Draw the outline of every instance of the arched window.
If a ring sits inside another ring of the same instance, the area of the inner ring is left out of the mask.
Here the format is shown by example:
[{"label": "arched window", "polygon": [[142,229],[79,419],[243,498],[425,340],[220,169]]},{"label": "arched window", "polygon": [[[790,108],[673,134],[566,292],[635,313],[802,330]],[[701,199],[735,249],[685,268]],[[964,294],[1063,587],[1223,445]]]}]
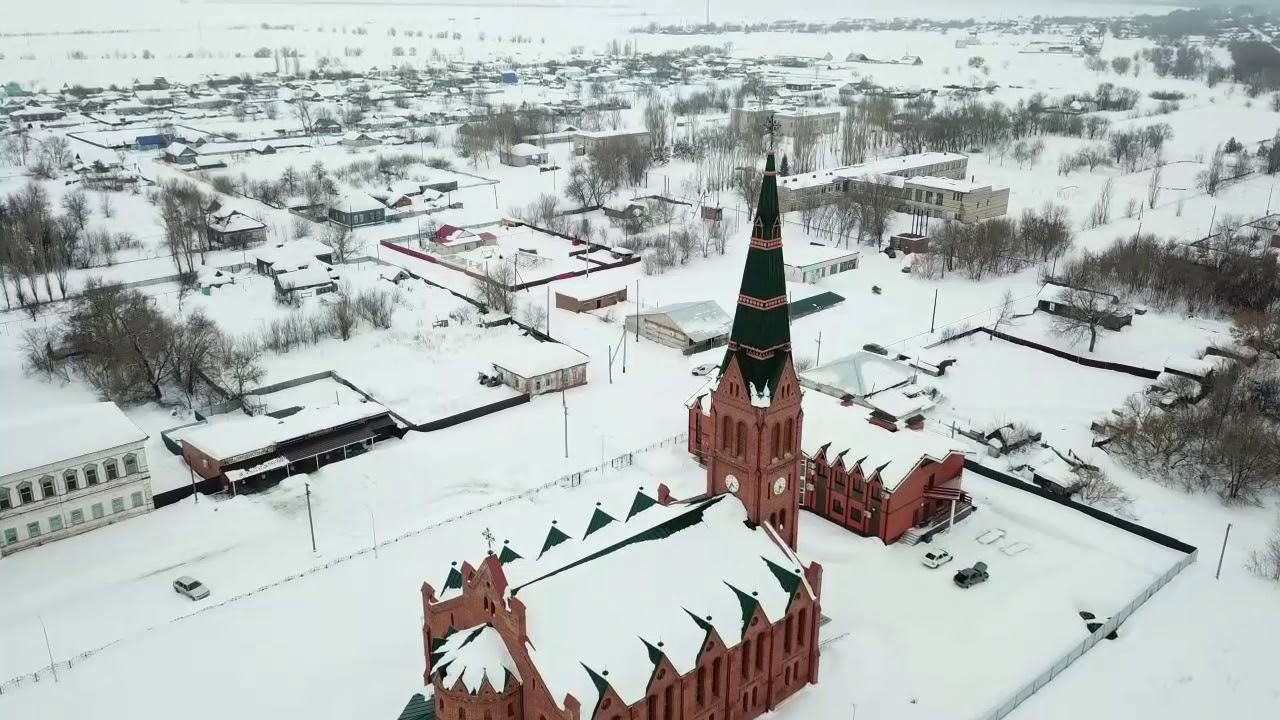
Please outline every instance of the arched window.
[{"label": "arched window", "polygon": [[137,473],[139,469],[137,458],[134,454],[129,454],[123,457],[123,461],[126,475]]},{"label": "arched window", "polygon": [[794,421],[790,418],[786,418],[783,432],[784,440],[784,452],[788,457],[794,453],[795,432]]},{"label": "arched window", "polygon": [[56,496],[56,487],[54,478],[50,476],[41,477],[40,484],[42,498],[48,498]]},{"label": "arched window", "polygon": [[73,469],[64,472],[64,484],[66,492],[71,492],[79,489],[79,481],[77,472]]},{"label": "arched window", "polygon": [[732,429],[733,423],[726,418],[721,418],[722,424],[722,448],[727,451],[731,449],[732,435]]},{"label": "arched window", "polygon": [[781,425],[775,424],[772,429],[771,436],[771,458],[777,460],[781,455]]},{"label": "arched window", "polygon": [[807,623],[807,608],[802,608],[800,611],[797,632],[797,643],[799,647],[805,647],[808,638]]},{"label": "arched window", "polygon": [[86,480],[86,486],[92,486],[98,484],[99,481],[97,469],[96,465],[88,465],[83,468],[83,472]]},{"label": "arched window", "polygon": [[739,457],[745,457],[747,440],[747,428],[744,421],[738,421],[737,425],[736,450],[735,454]]},{"label": "arched window", "polygon": [[109,481],[117,479],[119,476],[118,465],[114,459],[108,459],[103,462],[103,464],[107,480]]},{"label": "arched window", "polygon": [[22,504],[34,502],[34,497],[32,484],[29,482],[24,482],[17,485],[18,489],[19,503]]}]

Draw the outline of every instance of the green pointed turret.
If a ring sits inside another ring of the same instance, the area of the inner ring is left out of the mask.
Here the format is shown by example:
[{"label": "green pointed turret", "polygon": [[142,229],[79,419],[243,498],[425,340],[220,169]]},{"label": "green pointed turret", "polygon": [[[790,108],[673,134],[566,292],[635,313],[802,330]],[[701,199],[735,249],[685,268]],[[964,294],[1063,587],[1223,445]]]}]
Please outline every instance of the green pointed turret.
[{"label": "green pointed turret", "polygon": [[604,511],[598,506],[594,511],[585,534],[584,538],[590,535],[596,531],[615,521],[615,519]]},{"label": "green pointed turret", "polygon": [[754,392],[768,393],[771,398],[790,353],[789,315],[782,244],[781,219],[774,154],[770,151],[768,155],[730,339],[721,370],[726,371],[731,360],[736,358],[746,381]]},{"label": "green pointed turret", "polygon": [[556,525],[554,520],[549,531],[541,551],[539,557],[553,547],[560,544],[565,541],[570,539],[569,536],[561,531]]}]

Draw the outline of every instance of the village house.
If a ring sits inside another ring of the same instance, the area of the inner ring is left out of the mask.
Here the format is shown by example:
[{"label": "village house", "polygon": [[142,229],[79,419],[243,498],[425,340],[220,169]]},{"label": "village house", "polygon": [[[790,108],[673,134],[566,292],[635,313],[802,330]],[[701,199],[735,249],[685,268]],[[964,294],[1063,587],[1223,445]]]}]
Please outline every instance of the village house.
[{"label": "village house", "polygon": [[29,126],[35,123],[45,123],[60,120],[66,117],[66,112],[57,108],[38,106],[28,106],[9,113],[9,117],[14,125],[20,126],[25,125]]},{"label": "village house", "polygon": [[330,118],[319,118],[312,125],[312,131],[317,134],[331,135],[342,133],[342,126],[337,120]]},{"label": "village house", "polygon": [[186,144],[179,142],[173,142],[164,149],[164,160],[169,163],[181,165],[187,165],[196,163],[198,155],[197,151]]},{"label": "village house", "polygon": [[82,533],[153,510],[149,470],[144,444],[148,437],[114,403],[104,402],[23,413],[13,406],[0,424],[0,556]]},{"label": "village house", "polygon": [[207,240],[211,246],[229,248],[244,248],[265,241],[266,237],[266,226],[259,221],[241,212],[227,208],[218,207],[210,210],[210,215],[207,225]]},{"label": "village house", "polygon": [[385,222],[387,207],[381,202],[364,192],[350,192],[333,203],[328,210],[328,217],[331,222],[351,228],[367,225],[379,224]]},{"label": "village house", "polygon": [[255,269],[259,274],[269,277],[274,277],[282,273],[295,271],[318,263],[329,264],[333,262],[332,249],[320,242],[309,238],[303,238],[296,240],[276,243],[256,249],[252,254],[255,259]]},{"label": "village house", "polygon": [[1081,288],[1074,288],[1053,283],[1046,283],[1037,295],[1037,309],[1054,315],[1076,319],[1086,319],[1085,315],[1078,303],[1073,304],[1070,295],[1080,295],[1087,301],[1089,311],[1097,311],[1098,326],[1115,332],[1133,323],[1133,310],[1122,303],[1119,297],[1112,294]]},{"label": "village house", "polygon": [[638,324],[640,335],[652,341],[690,353],[715,347],[727,341],[733,321],[715,301],[706,300],[679,303],[642,310],[625,318],[624,325],[628,331],[635,332]]},{"label": "village house", "polygon": [[598,273],[555,283],[553,289],[555,293],[555,307],[573,312],[586,312],[614,305],[627,299],[627,284],[623,281],[609,279],[607,275]]},{"label": "village house", "polygon": [[857,269],[861,253],[857,250],[843,249],[814,243],[792,245],[786,253],[785,276],[787,281],[792,282],[813,284],[828,276]]},{"label": "village house", "polygon": [[382,141],[364,132],[357,132],[353,131],[345,133],[339,142],[343,146],[356,148],[373,146],[382,144]]},{"label": "village house", "polygon": [[440,255],[453,255],[482,247],[495,245],[498,237],[492,233],[486,232],[475,233],[470,230],[446,224],[437,228],[433,240],[432,251]]},{"label": "village house", "polygon": [[546,150],[535,145],[522,142],[510,146],[499,151],[499,160],[501,164],[516,167],[524,167],[530,165],[540,165],[546,163],[548,155]]},{"label": "village house", "polygon": [[215,422],[183,434],[181,438],[182,454],[189,467],[203,479],[216,481],[225,490],[234,493],[267,486],[295,473],[314,472],[324,466],[367,451],[376,442],[397,434],[396,424],[385,407],[373,402],[350,402],[342,404],[308,407],[278,418],[268,414],[254,416],[235,414],[217,417]]},{"label": "village house", "polygon": [[491,359],[495,373],[505,384],[522,393],[533,395],[564,390],[586,384],[587,380],[586,369],[589,358],[582,353],[568,346],[553,341],[532,343],[524,342],[499,349]]}]

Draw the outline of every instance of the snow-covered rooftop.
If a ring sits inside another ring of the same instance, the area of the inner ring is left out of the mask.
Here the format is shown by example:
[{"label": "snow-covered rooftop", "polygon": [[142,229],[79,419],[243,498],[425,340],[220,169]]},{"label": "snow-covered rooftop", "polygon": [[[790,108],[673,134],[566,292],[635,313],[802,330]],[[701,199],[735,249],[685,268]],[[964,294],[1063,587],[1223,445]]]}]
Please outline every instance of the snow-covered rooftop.
[{"label": "snow-covered rooftop", "polygon": [[679,331],[683,333],[693,342],[699,342],[728,334],[732,325],[732,319],[715,301],[705,300],[673,304],[643,311],[640,316],[648,318],[665,315]]},{"label": "snow-covered rooftop", "polygon": [[511,146],[509,150],[510,154],[518,156],[529,157],[537,156],[546,154],[547,150],[529,143],[518,143]]},{"label": "snow-covered rooftop", "polygon": [[927,431],[904,430],[890,431],[868,422],[869,412],[860,406],[845,407],[838,400],[822,394],[810,392],[804,394],[805,431],[802,440],[804,453],[815,456],[828,443],[827,458],[833,462],[837,455],[846,451],[845,466],[852,467],[860,462],[866,477],[878,470],[885,489],[892,493],[924,458],[940,462],[953,452],[963,453],[966,449],[962,442]]},{"label": "snow-covered rooftop", "polygon": [[968,193],[976,190],[991,188],[991,184],[931,176],[916,176],[910,178],[909,182],[913,185],[950,192]]},{"label": "snow-covered rooftop", "polygon": [[336,278],[336,273],[332,267],[322,262],[314,260],[312,264],[302,268],[281,273],[276,276],[276,281],[283,290],[290,290],[320,286],[333,282]]},{"label": "snow-covered rooftop", "polygon": [[386,412],[384,406],[371,402],[360,402],[307,408],[279,420],[267,415],[251,416],[231,416],[185,435],[182,441],[192,445],[211,458],[222,461],[257,451],[268,451],[277,444],[373,417]]},{"label": "snow-covered rooftop", "polygon": [[783,617],[795,593],[811,594],[798,559],[765,527],[747,527],[745,507],[732,495],[664,506],[640,493],[627,506],[601,507],[575,525],[566,522],[556,525],[567,538],[543,551],[511,562],[503,568],[513,594],[525,604],[531,657],[557,703],[570,693],[585,707],[594,707],[600,693],[587,669],[600,673],[628,705],[643,698],[655,666],[647,643],[665,656],[680,674],[692,671],[710,625],[730,648],[738,645],[743,635],[745,606],[756,602],[771,622]]},{"label": "snow-covered rooftop", "polygon": [[910,382],[915,374],[909,366],[872,352],[861,350],[850,355],[813,368],[802,373],[800,378],[812,387],[823,386],[844,394],[863,397]]},{"label": "snow-covered rooftop", "polygon": [[336,201],[331,207],[337,211],[349,214],[387,209],[385,205],[365,192],[356,191],[348,194]]},{"label": "snow-covered rooftop", "polygon": [[453,688],[460,680],[468,693],[479,693],[487,679],[491,687],[500,693],[508,686],[508,673],[518,682],[521,678],[518,668],[498,631],[489,625],[481,625],[457,631],[450,635],[433,654],[433,664],[434,674],[440,676],[444,687]]},{"label": "snow-covered rooftop", "polygon": [[830,246],[808,243],[793,243],[784,245],[784,260],[787,265],[799,268],[806,268],[811,266],[824,264],[835,261],[857,258],[860,254],[859,250],[838,248]]},{"label": "snow-covered rooftop", "polygon": [[330,255],[333,250],[326,245],[318,241],[307,238],[262,247],[253,251],[255,258],[271,266],[278,271],[285,271],[298,269],[309,266],[315,262],[318,257]]},{"label": "snow-covered rooftop", "polygon": [[6,412],[7,417],[0,424],[0,478],[148,439],[148,435],[135,425],[113,402],[70,405],[25,414],[12,407]]},{"label": "snow-covered rooftop", "polygon": [[491,358],[492,364],[524,378],[535,378],[554,372],[586,364],[589,360],[588,356],[566,345],[554,342],[531,342],[508,343],[497,349]]},{"label": "snow-covered rooftop", "polygon": [[264,224],[249,216],[237,211],[233,211],[227,214],[216,216],[208,226],[224,233],[232,233],[266,228]]},{"label": "snow-covered rooftop", "polygon": [[553,289],[556,293],[575,300],[590,300],[625,290],[627,286],[625,281],[610,276],[604,272],[581,276],[562,281],[558,281],[553,285]]}]

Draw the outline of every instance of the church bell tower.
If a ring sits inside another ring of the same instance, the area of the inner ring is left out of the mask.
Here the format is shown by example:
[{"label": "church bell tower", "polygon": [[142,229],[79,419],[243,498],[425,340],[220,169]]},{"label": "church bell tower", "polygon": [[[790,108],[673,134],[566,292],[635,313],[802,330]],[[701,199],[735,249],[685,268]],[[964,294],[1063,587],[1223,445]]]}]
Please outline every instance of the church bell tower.
[{"label": "church bell tower", "polygon": [[796,548],[802,461],[801,444],[803,416],[800,389],[792,358],[789,324],[790,317],[785,283],[781,226],[774,153],[769,151],[729,343],[719,371],[719,381],[711,400],[710,419],[714,434],[708,465],[707,491],[712,494],[733,493],[743,501],[750,520],[758,524],[769,524],[792,549]]}]

